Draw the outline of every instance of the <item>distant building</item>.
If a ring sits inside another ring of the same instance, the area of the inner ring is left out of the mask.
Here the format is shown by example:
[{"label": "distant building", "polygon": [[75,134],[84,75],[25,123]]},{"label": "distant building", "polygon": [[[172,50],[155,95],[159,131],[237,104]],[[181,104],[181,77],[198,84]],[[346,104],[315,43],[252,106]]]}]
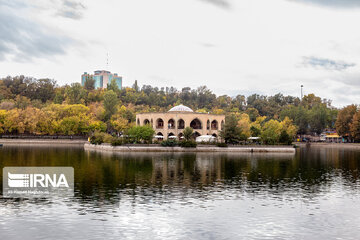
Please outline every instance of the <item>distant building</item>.
[{"label": "distant building", "polygon": [[87,72],[83,72],[85,73],[81,75],[81,85],[84,86],[86,79],[91,78],[93,78],[95,81],[95,88],[106,88],[107,86],[107,84],[111,83],[112,79],[115,79],[118,87],[119,87],[120,90],[122,87],[122,77],[117,75],[117,73],[112,73],[109,71],[102,70],[101,70],[94,71],[94,74],[88,74]]}]

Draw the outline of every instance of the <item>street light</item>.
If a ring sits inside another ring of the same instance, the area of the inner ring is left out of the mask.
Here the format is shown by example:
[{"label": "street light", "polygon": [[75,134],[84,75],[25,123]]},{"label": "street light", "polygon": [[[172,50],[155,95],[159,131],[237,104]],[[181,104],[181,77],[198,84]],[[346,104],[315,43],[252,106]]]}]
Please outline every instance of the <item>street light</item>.
[{"label": "street light", "polygon": [[301,101],[303,98],[303,85],[301,85]]}]

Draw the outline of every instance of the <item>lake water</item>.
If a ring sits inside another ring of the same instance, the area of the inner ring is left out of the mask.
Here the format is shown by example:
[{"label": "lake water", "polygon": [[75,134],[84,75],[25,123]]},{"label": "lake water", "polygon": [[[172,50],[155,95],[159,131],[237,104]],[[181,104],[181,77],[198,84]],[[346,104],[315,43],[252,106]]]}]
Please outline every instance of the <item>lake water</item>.
[{"label": "lake water", "polygon": [[11,166],[73,166],[75,175],[75,197],[37,200],[0,199],[0,239],[207,239],[360,239],[360,183],[359,178],[360,150],[336,148],[304,147],[297,150],[296,154],[220,154],[146,153],[118,154],[84,151],[80,146],[46,147],[0,147],[0,167]]}]

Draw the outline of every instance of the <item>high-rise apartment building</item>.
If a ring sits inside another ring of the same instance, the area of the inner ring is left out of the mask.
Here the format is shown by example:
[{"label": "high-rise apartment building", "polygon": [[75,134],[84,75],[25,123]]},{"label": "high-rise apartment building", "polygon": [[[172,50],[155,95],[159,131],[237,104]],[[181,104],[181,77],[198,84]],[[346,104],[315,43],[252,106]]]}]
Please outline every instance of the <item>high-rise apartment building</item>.
[{"label": "high-rise apartment building", "polygon": [[120,90],[122,87],[122,78],[120,75],[119,77],[117,73],[112,73],[109,71],[102,70],[101,70],[94,71],[94,74],[88,74],[87,72],[83,72],[85,73],[81,75],[81,82],[82,86],[84,86],[86,79],[91,78],[95,80],[95,88],[106,88],[109,83],[111,83],[112,80],[115,79],[118,87]]}]

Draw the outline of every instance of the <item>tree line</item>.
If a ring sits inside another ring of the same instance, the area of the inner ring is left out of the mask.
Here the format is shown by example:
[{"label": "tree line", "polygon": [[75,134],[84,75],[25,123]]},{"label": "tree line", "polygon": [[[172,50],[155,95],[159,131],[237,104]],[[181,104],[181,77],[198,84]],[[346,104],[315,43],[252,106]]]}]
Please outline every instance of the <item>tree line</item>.
[{"label": "tree line", "polygon": [[[0,128],[2,133],[15,134],[27,133],[32,134],[87,134],[96,127],[108,132],[122,132],[135,124],[135,115],[140,112],[164,112],[173,106],[180,104],[186,105],[198,112],[218,114],[233,115],[238,123],[243,119],[245,113],[248,117],[250,122],[256,122],[259,117],[264,117],[264,124],[273,120],[283,122],[286,118],[296,125],[297,134],[321,133],[326,128],[337,128],[340,134],[346,133],[350,136],[356,136],[356,127],[359,117],[352,117],[352,128],[349,124],[343,129],[339,119],[343,119],[344,112],[333,107],[330,100],[321,98],[312,94],[306,95],[302,99],[292,96],[285,96],[280,93],[270,96],[255,94],[249,96],[241,95],[234,96],[222,95],[218,96],[205,86],[201,86],[195,89],[186,86],[180,90],[173,87],[160,88],[147,85],[140,87],[136,80],[132,86],[119,89],[114,81],[109,84],[106,89],[94,89],[94,80],[90,78],[86,80],[84,86],[79,83],[73,83],[69,85],[59,86],[54,79],[36,79],[29,77],[21,76],[9,77],[0,79]],[[28,120],[35,115],[40,122],[42,118],[49,119],[50,126],[44,127],[39,121],[34,128],[34,121]],[[69,108],[72,114],[63,114],[63,108]],[[350,128],[354,132],[350,135]],[[19,116],[16,120],[13,116]],[[354,140],[359,138],[353,137]]]}]

